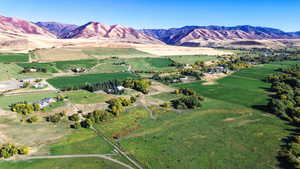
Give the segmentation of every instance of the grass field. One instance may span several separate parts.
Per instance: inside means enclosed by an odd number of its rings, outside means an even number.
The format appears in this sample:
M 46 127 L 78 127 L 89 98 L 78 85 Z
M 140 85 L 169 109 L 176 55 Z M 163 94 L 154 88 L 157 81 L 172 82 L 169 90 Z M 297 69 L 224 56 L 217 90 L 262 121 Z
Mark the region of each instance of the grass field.
M 120 143 L 125 150 L 131 153 L 148 168 L 169 168 L 188 169 L 195 168 L 212 169 L 216 168 L 229 169 L 251 168 L 260 169 L 278 168 L 277 165 L 278 162 L 276 157 L 281 144 L 281 139 L 287 136 L 292 127 L 274 116 L 253 108 L 253 106 L 260 105 L 265 105 L 268 93 L 263 89 L 269 86 L 269 84 L 262 82 L 260 77 L 255 76 L 257 73 L 267 75 L 274 72 L 274 70 L 285 65 L 294 64 L 298 62 L 286 62 L 282 63 L 275 63 L 241 71 L 225 78 L 219 80 L 217 84 L 208 86 L 203 85 L 199 82 L 177 85 L 174 87 L 187 87 L 192 88 L 207 99 L 200 110 L 178 111 L 166 110 L 156 107 L 149 107 L 153 110 L 156 120 L 150 120 L 148 116 L 148 112 L 141 107 L 130 110 L 124 114 L 116 121 L 100 125 L 97 128 L 110 136 L 117 135 L 121 136 Z M 166 101 L 171 100 L 177 97 L 164 93 L 152 97 Z
M 267 75 L 274 73 L 275 70 L 281 67 L 284 67 L 292 64 L 296 64 L 300 62 L 295 61 L 295 62 L 278 62 L 271 64 L 264 65 L 249 69 L 245 69 L 239 72 L 234 73 L 230 76 L 218 80 L 216 85 L 200 85 L 203 83 L 200 81 L 191 83 L 175 85 L 175 87 L 184 87 L 191 88 L 198 92 L 201 95 L 211 98 L 233 103 L 243 105 L 250 107 L 256 105 L 262 104 L 263 105 L 267 103 L 268 95 L 265 89 L 270 87 L 270 84 L 262 81 Z
M 106 82 L 112 80 L 123 80 L 131 78 L 136 78 L 136 76 L 130 73 L 122 72 L 118 72 L 116 73 L 112 73 L 92 74 L 85 74 L 76 76 L 58 77 L 50 79 L 48 81 L 50 84 L 57 88 L 62 89 L 66 87 L 83 85 L 87 83 L 93 84 L 97 83 L 101 83 Z
M 200 110 L 196 111 L 187 111 L 180 114 L 173 112 L 165 112 L 158 116 L 157 120 L 139 120 L 140 118 L 132 119 L 140 122 L 136 122 L 140 129 L 122 137 L 120 142 L 125 150 L 132 153 L 136 158 L 149 168 L 169 168 L 188 169 L 195 168 L 212 169 L 217 168 L 228 169 L 253 168 L 260 169 L 273 167 L 276 168 L 277 161 L 276 157 L 281 143 L 280 139 L 288 135 L 288 126 L 275 117 L 266 115 L 255 110 L 238 105 L 216 100 L 208 99 Z M 118 133 L 119 131 L 113 132 Z
M 66 61 L 54 62 L 55 65 L 57 69 L 59 69 L 63 71 L 68 71 L 72 68 L 83 68 L 90 69 L 98 64 L 99 61 L 97 60 L 79 60 L 75 61 Z
M 142 70 L 148 71 L 152 70 L 153 71 L 174 70 L 176 68 L 169 66 L 173 63 L 172 62 L 170 59 L 164 58 L 134 58 L 130 59 L 127 59 L 123 61 L 132 66 L 132 70 L 137 71 L 144 71 Z
M 34 52 L 35 60 L 33 61 L 46 62 L 64 61 L 75 60 L 84 60 L 93 59 L 93 57 L 91 57 L 86 54 L 79 48 L 54 48 L 50 49 L 41 49 Z
M 77 159 L 55 159 L 35 160 L 24 161 L 12 162 L 0 162 L 0 166 L 4 169 L 127 169 L 119 165 L 106 160 L 99 159 L 93 158 L 79 158 L 81 159 L 75 158 Z
M 104 73 L 119 72 L 128 70 L 128 66 L 124 65 L 115 65 L 112 63 L 104 63 L 100 64 L 93 68 L 90 72 L 95 73 Z
M 4 109 L 8 109 L 9 108 L 8 106 L 15 103 L 20 102 L 27 101 L 28 103 L 32 103 L 48 97 L 52 97 L 57 96 L 57 93 L 53 92 L 45 92 L 41 93 L 36 93 L 19 95 L 7 96 L 0 96 L 0 107 Z
M 20 66 L 24 68 L 28 67 L 43 68 L 47 70 L 47 72 L 52 73 L 56 73 L 59 71 L 67 72 L 68 71 L 73 68 L 83 68 L 90 69 L 98 64 L 99 61 L 97 60 L 73 60 L 69 61 L 62 61 L 43 63 L 25 63 L 17 64 Z
M 197 61 L 209 61 L 214 60 L 218 57 L 217 56 L 203 55 L 189 55 L 183 56 L 185 55 L 181 56 L 183 55 L 179 55 L 175 56 L 167 56 L 167 58 L 169 58 L 178 63 L 187 64 L 193 64 Z
M 77 104 L 90 104 L 104 102 L 110 99 L 109 95 L 103 94 L 97 94 L 82 90 L 77 90 L 79 91 L 74 91 L 64 92 L 63 95 L 67 97 L 72 103 Z
M 22 63 L 17 65 L 23 68 L 33 67 L 35 68 L 46 69 L 48 73 L 56 73 L 58 72 L 56 68 L 55 69 L 55 64 L 53 63 Z
M 24 54 L 12 53 L 0 53 L 0 63 L 15 63 L 28 62 L 29 58 L 28 54 Z
M 24 69 L 16 64 L 8 64 L 0 63 L 0 81 L 4 81 L 8 80 L 24 78 L 48 78 L 52 76 L 50 73 L 28 73 L 24 74 L 20 72 Z
M 15 64 L 6 64 L 0 63 L 0 81 L 10 80 L 11 78 L 15 78 L 19 76 L 19 74 L 22 70 L 23 69 Z
M 87 48 L 89 49 L 84 49 L 83 52 L 89 56 L 92 57 L 99 59 L 102 59 L 110 57 L 128 58 L 143 57 L 150 57 L 154 55 L 144 52 L 131 48 Z
M 174 85 L 173 87 L 186 87 L 194 89 L 198 94 L 205 97 L 202 108 L 194 110 L 178 110 L 166 109 L 155 106 L 147 105 L 155 118 L 151 119 L 148 111 L 142 106 L 129 107 L 117 117 L 94 127 L 110 137 L 120 136 L 119 142 L 125 152 L 128 152 L 146 168 L 153 169 L 167 168 L 178 169 L 246 169 L 250 168 L 261 169 L 278 169 L 277 155 L 283 138 L 289 135 L 293 128 L 277 117 L 254 108 L 266 104 L 269 93 L 264 90 L 270 86 L 262 80 L 265 76 L 274 72 L 277 68 L 295 64 L 300 62 L 279 62 L 242 70 L 219 80 L 213 85 L 203 85 L 201 81 L 190 83 Z M 51 124 L 45 125 L 45 121 L 34 124 L 21 124 L 16 121 L 12 122 L 4 118 L 0 118 L 0 132 L 23 143 L 40 145 L 45 142 L 45 138 L 53 138 L 55 130 L 60 135 L 68 131 L 68 135 L 49 142 L 42 152 L 53 155 L 74 154 L 112 153 L 112 148 L 92 132 L 84 129 L 76 130 L 66 129 L 69 125 L 64 123 L 56 125 Z M 97 159 L 82 159 L 37 160 L 10 162 L 0 162 L 0 168 L 15 169 L 23 168 L 28 169 L 46 169 L 61 168 L 65 169 L 106 168 L 112 169 L 121 167 L 110 162 Z M 111 73 L 109 74 L 89 74 L 77 76 L 55 78 L 53 82 L 59 85 L 67 83 L 75 84 L 100 80 L 106 80 L 113 77 L 118 78 L 125 76 L 119 73 Z M 64 92 L 71 102 L 79 104 L 89 103 L 95 100 L 105 100 L 102 95 L 81 91 Z M 167 92 L 152 96 L 147 96 L 166 102 L 178 97 Z M 0 98 L 0 105 L 6 99 Z M 40 127 L 39 132 L 32 132 Z M 20 135 L 19 131 L 20 128 L 24 129 Z M 28 140 L 24 135 L 33 139 Z M 113 157 L 119 159 L 118 155 Z M 63 80 L 59 78 L 68 78 Z
M 79 154 L 109 154 L 113 153 L 113 148 L 101 138 L 96 135 L 93 131 L 84 129 L 74 130 L 68 128 L 67 124 L 61 123 L 56 125 L 44 122 L 40 122 L 32 124 L 22 124 L 19 122 L 13 122 L 10 120 L 2 118 L 1 123 L 6 125 L 7 130 L 3 131 L 4 125 L 0 126 L 2 134 L 8 135 L 10 139 L 16 139 L 20 141 L 18 143 L 29 146 L 35 149 L 39 147 L 39 155 L 63 155 L 70 154 L 68 155 Z M 46 169 L 52 169 L 56 168 L 63 169 L 77 169 L 90 168 L 101 169 L 105 168 L 116 169 L 123 168 L 119 165 L 106 160 L 91 158 L 78 158 L 76 159 L 57 159 L 35 160 L 8 162 L 2 161 L 0 163 L 0 168 L 7 169 Z M 123 159 L 117 155 L 114 155 L 113 158 L 119 159 Z M 22 127 L 22 133 L 21 135 L 18 129 Z M 32 130 L 38 131 L 40 132 L 32 132 Z

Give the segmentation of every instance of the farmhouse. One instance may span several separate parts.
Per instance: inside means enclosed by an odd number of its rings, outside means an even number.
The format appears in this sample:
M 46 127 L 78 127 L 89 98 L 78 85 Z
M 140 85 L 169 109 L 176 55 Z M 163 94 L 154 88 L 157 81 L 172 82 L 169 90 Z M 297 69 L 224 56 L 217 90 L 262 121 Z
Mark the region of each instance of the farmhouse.
M 26 83 L 32 83 L 38 80 L 41 80 L 38 78 L 27 78 L 23 79 L 18 79 L 19 82 Z
M 41 89 L 47 86 L 47 84 L 43 83 L 37 83 L 34 85 L 32 86 L 37 89 Z
M 56 99 L 52 98 L 47 98 L 43 99 L 33 104 L 36 104 L 40 105 L 40 108 L 43 108 L 50 105 L 52 103 L 56 102 Z

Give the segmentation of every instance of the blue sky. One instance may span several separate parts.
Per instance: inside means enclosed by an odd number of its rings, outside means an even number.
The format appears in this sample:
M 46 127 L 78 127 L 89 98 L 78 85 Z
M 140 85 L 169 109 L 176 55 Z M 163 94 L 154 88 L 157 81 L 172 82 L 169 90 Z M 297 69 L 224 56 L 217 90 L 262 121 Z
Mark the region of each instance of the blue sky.
M 119 24 L 136 28 L 164 28 L 179 27 L 187 25 L 222 25 L 226 26 L 241 25 L 265 26 L 278 28 L 287 31 L 300 31 L 300 0 L 209 0 L 120 0 L 1 0 L 0 9 L 0 14 L 7 16 L 12 16 L 33 21 L 55 21 L 67 23 L 71 23 L 81 25 L 91 21 L 98 21 L 107 24 Z

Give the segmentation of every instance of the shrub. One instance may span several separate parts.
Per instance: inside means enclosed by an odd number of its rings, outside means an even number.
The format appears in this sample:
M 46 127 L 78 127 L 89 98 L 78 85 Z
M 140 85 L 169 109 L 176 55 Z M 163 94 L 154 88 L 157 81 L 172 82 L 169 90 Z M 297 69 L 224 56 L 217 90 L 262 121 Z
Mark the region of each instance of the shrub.
M 75 123 L 70 125 L 70 127 L 74 129 L 78 129 L 81 128 L 81 124 L 79 122 L 75 122 Z
M 194 96 L 185 96 L 179 99 L 173 100 L 171 101 L 174 108 L 179 109 L 194 109 L 198 107 L 201 107 L 201 101 L 203 101 L 203 98 L 198 96 L 192 95 Z
M 80 120 L 80 115 L 78 114 L 74 114 L 70 116 L 69 115 L 69 120 L 72 121 L 76 121 L 76 122 Z
M 48 122 L 57 123 L 65 116 L 65 112 L 59 112 L 61 113 L 57 113 L 53 115 L 51 115 L 47 117 L 46 118 L 46 119 Z
M 150 89 L 151 83 L 151 81 L 147 80 L 138 80 L 128 79 L 130 80 L 126 80 L 123 82 L 123 86 L 128 88 L 132 88 L 133 89 L 141 92 L 145 94 L 148 94 Z
M 0 157 L 3 158 L 8 158 L 13 157 L 13 156 L 18 154 L 22 155 L 30 153 L 29 152 L 29 148 L 27 147 L 20 147 L 13 145 L 15 144 L 8 143 L 6 144 L 4 144 L 0 146 Z
M 31 114 L 34 110 L 35 112 L 35 107 L 31 104 L 26 103 L 28 102 L 22 102 L 24 103 L 19 103 L 11 105 L 10 108 L 11 106 L 11 111 L 16 112 L 20 114 L 26 115 Z
M 33 123 L 38 121 L 38 117 L 37 116 L 33 116 L 27 119 L 28 124 L 29 123 Z

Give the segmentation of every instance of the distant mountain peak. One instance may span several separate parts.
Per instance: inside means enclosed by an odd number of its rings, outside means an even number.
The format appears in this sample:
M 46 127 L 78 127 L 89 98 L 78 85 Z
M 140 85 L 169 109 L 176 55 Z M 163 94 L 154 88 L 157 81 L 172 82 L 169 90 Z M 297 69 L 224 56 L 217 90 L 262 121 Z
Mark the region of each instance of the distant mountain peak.
M 73 24 L 67 24 L 56 22 L 36 22 L 38 23 L 34 23 L 41 27 L 56 35 L 56 36 L 60 38 L 61 36 L 67 32 L 69 32 L 74 30 L 79 27 L 78 26 Z
M 74 30 L 67 33 L 63 34 L 62 38 L 68 39 L 72 38 L 99 39 L 97 38 L 103 39 L 101 38 L 108 39 L 112 39 L 131 40 L 136 41 L 140 40 L 145 41 L 161 42 L 157 39 L 151 36 L 149 36 L 139 31 L 132 28 L 116 24 L 117 25 L 107 25 L 97 22 L 92 21 L 94 22 L 89 22 L 85 25 L 81 26 Z

